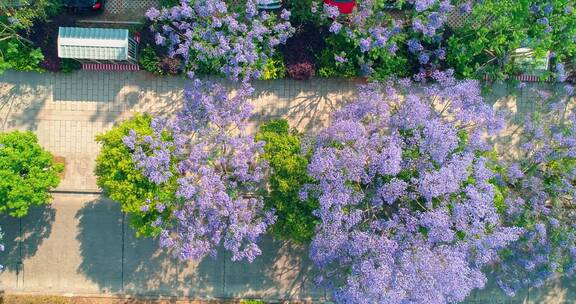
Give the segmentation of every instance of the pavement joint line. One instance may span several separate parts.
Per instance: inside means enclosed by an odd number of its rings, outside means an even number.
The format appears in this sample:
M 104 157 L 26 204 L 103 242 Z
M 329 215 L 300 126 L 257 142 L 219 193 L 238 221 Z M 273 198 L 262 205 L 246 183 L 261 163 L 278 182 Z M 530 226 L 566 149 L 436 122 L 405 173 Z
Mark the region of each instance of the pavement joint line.
M 76 194 L 81 195 L 85 194 L 100 195 L 104 193 L 102 190 L 80 190 L 82 189 L 77 190 L 57 189 L 55 190 L 48 191 L 53 194 Z

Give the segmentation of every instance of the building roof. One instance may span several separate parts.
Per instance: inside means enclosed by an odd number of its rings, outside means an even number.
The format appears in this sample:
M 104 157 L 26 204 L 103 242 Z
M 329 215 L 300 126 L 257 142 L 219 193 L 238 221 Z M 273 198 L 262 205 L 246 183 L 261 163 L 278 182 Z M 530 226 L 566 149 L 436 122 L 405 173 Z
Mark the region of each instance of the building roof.
M 61 58 L 83 59 L 106 60 L 128 60 L 129 37 L 127 29 L 92 28 L 60 27 L 58 38 L 58 56 Z

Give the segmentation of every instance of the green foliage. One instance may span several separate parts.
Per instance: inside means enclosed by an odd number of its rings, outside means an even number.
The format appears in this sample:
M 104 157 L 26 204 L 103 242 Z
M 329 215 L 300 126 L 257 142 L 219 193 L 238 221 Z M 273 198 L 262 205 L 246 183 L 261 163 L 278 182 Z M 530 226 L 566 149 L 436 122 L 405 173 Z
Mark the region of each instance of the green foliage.
M 382 51 L 378 52 L 372 52 L 373 61 L 378 62 L 373 66 L 374 72 L 370 78 L 382 81 L 387 79 L 392 76 L 405 77 L 409 76 L 413 70 L 409 62 L 408 57 L 405 52 L 399 50 L 396 54 L 392 54 L 387 51 Z
M 286 69 L 284 63 L 284 59 L 280 53 L 276 53 L 275 56 L 267 60 L 262 76 L 262 80 L 266 80 L 281 79 L 285 77 L 286 73 Z
M 314 15 L 311 10 L 313 0 L 284 0 L 284 4 L 285 8 L 291 12 L 291 22 L 296 23 L 308 23 L 317 21 L 317 17 L 315 13 Z
M 170 8 L 175 6 L 179 4 L 180 2 L 180 0 L 161 0 L 159 1 L 160 7 L 165 8 Z
M 148 45 L 142 49 L 140 53 L 139 59 L 139 63 L 142 68 L 147 71 L 156 74 L 163 74 L 163 72 L 159 65 L 160 61 L 159 57 L 156 53 L 154 48 Z
M 12 69 L 22 71 L 36 71 L 40 72 L 45 71 L 39 65 L 44 58 L 40 48 L 33 48 L 26 44 L 12 39 L 0 43 L 0 62 L 2 62 L 1 66 L 5 69 Z M 0 68 L 0 72 L 4 70 Z
M 29 71 L 44 71 L 38 65 L 44 58 L 40 49 L 32 47 L 33 43 L 29 40 L 23 37 L 22 33 L 30 29 L 35 22 L 39 21 L 43 21 L 59 12 L 62 6 L 61 0 L 19 0 L 21 6 L 13 7 L 5 1 L 0 1 L 0 74 L 5 70 L 10 68 L 18 70 Z
M 61 72 L 66 73 L 70 73 L 77 70 L 81 69 L 82 65 L 81 63 L 77 61 L 72 59 L 64 58 L 65 59 L 61 59 L 60 64 Z
M 31 206 L 38 206 L 50 203 L 51 197 L 49 191 L 57 187 L 60 181 L 59 175 L 63 170 L 63 165 L 55 163 L 52 154 L 41 147 L 38 142 L 36 135 L 31 132 L 23 132 L 15 131 L 13 132 L 0 134 L 0 213 L 7 213 L 11 216 L 16 217 L 22 217 L 27 215 L 28 211 Z
M 14 31 L 31 28 L 35 21 L 44 20 L 55 15 L 61 11 L 62 5 L 62 0 L 19 0 L 20 6 L 16 7 L 12 7 L 10 4 L 11 1 L 0 1 L 0 28 L 7 26 L 15 30 Z M 0 38 L 12 32 L 0 31 Z M 18 22 L 14 24 L 7 19 L 14 18 L 18 20 Z
M 387 80 L 390 76 L 407 77 L 415 73 L 418 65 L 416 57 L 408 53 L 406 43 L 407 38 L 405 34 L 397 34 L 393 39 L 398 46 L 398 50 L 393 54 L 387 49 L 375 49 L 367 53 L 365 61 L 371 65 L 374 70 L 370 77 L 373 79 L 381 81 Z
M 508 205 L 506 199 L 509 195 L 509 189 L 506 183 L 508 182 L 507 171 L 505 164 L 501 161 L 500 156 L 496 150 L 480 152 L 480 156 L 484 157 L 487 161 L 486 166 L 496 175 L 490 179 L 490 184 L 492 184 L 494 192 L 494 201 L 493 203 L 496 210 L 500 215 L 504 215 L 508 209 Z M 466 141 L 468 140 L 467 133 L 466 134 Z
M 316 217 L 312 215 L 312 211 L 317 208 L 317 202 L 313 200 L 300 201 L 299 192 L 303 185 L 312 182 L 307 173 L 307 168 L 309 155 L 303 155 L 301 148 L 301 135 L 289 130 L 289 126 L 286 120 L 273 120 L 260 126 L 256 139 L 265 142 L 263 157 L 269 162 L 271 169 L 270 183 L 268 193 L 264 195 L 267 208 L 275 208 L 278 219 L 272 229 L 272 233 L 279 238 L 292 240 L 298 243 L 304 243 L 310 240 L 313 234 L 317 221 Z
M 365 54 L 360 52 L 359 46 L 342 32 L 340 34 L 327 36 L 325 40 L 325 48 L 317 54 L 318 75 L 322 77 L 342 77 L 349 78 L 364 75 L 366 71 L 362 71 L 362 66 L 368 64 L 373 68 L 373 72 L 370 77 L 376 80 L 385 80 L 391 76 L 404 77 L 410 75 L 413 70 L 409 62 L 407 53 L 405 47 L 394 54 L 385 49 L 376 49 Z M 403 45 L 404 36 L 400 35 L 395 37 L 400 45 Z M 345 58 L 346 62 L 342 63 L 335 60 L 335 55 Z
M 328 35 L 325 40 L 325 48 L 321 50 L 316 59 L 318 70 L 318 75 L 321 77 L 343 77 L 348 78 L 358 76 L 360 75 L 360 69 L 359 60 L 361 57 L 359 50 L 350 39 L 342 33 L 337 35 Z M 335 55 L 337 55 L 347 59 L 348 61 L 344 63 L 341 63 L 335 60 Z
M 5 61 L 5 59 L 0 54 L 0 75 L 4 73 L 3 72 L 11 67 L 10 63 Z
M 554 52 L 558 60 L 562 61 L 576 56 L 576 45 L 573 40 L 576 35 L 576 12 L 564 10 L 574 1 L 568 0 L 536 1 L 526 0 L 488 0 L 476 3 L 470 16 L 466 18 L 463 26 L 455 29 L 447 40 L 447 62 L 449 66 L 453 67 L 459 76 L 467 78 L 480 78 L 485 74 L 495 79 L 501 79 L 505 76 L 518 73 L 522 68 L 526 59 L 540 59 L 545 58 L 548 51 Z M 554 10 L 549 14 L 543 13 L 543 8 L 546 3 L 550 3 Z M 520 47 L 527 47 L 533 51 L 520 54 L 515 52 Z M 531 8 L 532 5 L 539 6 L 537 14 Z M 547 77 L 550 73 L 544 73 L 541 77 Z M 549 26 L 544 24 L 544 16 Z
M 152 205 L 156 201 L 174 201 L 174 196 L 177 181 L 172 180 L 160 186 L 149 181 L 134 165 L 131 151 L 123 144 L 123 138 L 133 129 L 141 136 L 153 135 L 153 131 L 150 125 L 152 117 L 146 114 L 136 116 L 116 126 L 111 130 L 96 137 L 96 141 L 103 145 L 96 161 L 96 167 L 97 183 L 111 199 L 120 203 L 122 210 L 129 215 L 129 223 L 136 231 L 137 236 L 156 236 L 161 230 L 151 224 L 160 217 L 164 219 L 168 218 L 172 210 L 169 206 L 161 213 L 154 209 L 147 212 L 140 210 L 145 205 Z M 153 202 L 148 204 L 147 200 Z

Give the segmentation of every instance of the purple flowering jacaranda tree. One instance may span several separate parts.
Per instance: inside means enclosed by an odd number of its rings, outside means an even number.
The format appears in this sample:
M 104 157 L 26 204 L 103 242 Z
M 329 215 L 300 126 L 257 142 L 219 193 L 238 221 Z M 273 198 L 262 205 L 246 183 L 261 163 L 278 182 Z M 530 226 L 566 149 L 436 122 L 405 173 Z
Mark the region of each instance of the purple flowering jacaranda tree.
M 372 70 L 371 65 L 381 57 L 394 56 L 399 48 L 406 47 L 410 54 L 416 57 L 421 67 L 429 69 L 437 69 L 446 58 L 446 52 L 444 38 L 445 29 L 450 15 L 468 15 L 472 9 L 472 1 L 448 0 L 415 0 L 397 1 L 357 0 L 356 10 L 349 15 L 341 15 L 337 7 L 318 0 L 312 3 L 312 12 L 318 15 L 329 27 L 329 31 L 337 35 L 345 35 L 361 53 L 363 69 L 369 74 Z M 398 9 L 402 9 L 402 17 L 390 10 L 383 9 L 392 3 Z
M 302 196 L 312 195 L 318 198 L 320 207 L 314 213 L 321 219 L 310 249 L 311 260 L 325 273 L 319 279 L 332 288 L 335 300 L 340 303 L 452 303 L 461 301 L 474 289 L 484 287 L 487 279 L 481 268 L 495 260 L 499 250 L 518 238 L 521 229 L 505 227 L 495 205 L 494 175 L 488 166 L 488 146 L 481 134 L 497 132 L 504 123 L 482 99 L 478 83 L 474 81 L 456 81 L 450 73 L 434 72 L 435 84 L 424 87 L 415 87 L 409 79 L 383 84 L 374 83 L 360 88 L 358 98 L 336 113 L 332 123 L 318 136 L 308 173 L 316 180 L 303 191 Z
M 246 133 L 245 125 L 252 112 L 252 106 L 247 102 L 254 89 L 245 84 L 232 96 L 223 86 L 195 80 L 192 86 L 185 89 L 184 94 L 185 104 L 173 120 L 155 119 L 151 125 L 155 132 L 155 136 L 140 136 L 133 131 L 123 141 L 134 153 L 135 166 L 151 181 L 157 184 L 176 182 L 175 200 L 152 202 L 143 209 L 153 208 L 163 213 L 164 209 L 172 210 L 170 216 L 156 221 L 153 225 L 161 227 L 160 242 L 161 247 L 172 249 L 183 260 L 198 260 L 208 255 L 215 256 L 219 245 L 232 253 L 231 259 L 253 261 L 261 252 L 257 244 L 258 239 L 274 221 L 273 213 L 264 211 L 263 199 L 256 193 L 262 182 L 267 165 L 259 157 L 263 151 L 263 142 L 256 142 L 253 136 Z
M 214 72 L 223 74 L 230 79 L 246 81 L 260 78 L 267 60 L 274 52 L 276 47 L 285 42 L 294 33 L 294 29 L 288 20 L 290 15 L 288 11 L 283 11 L 278 15 L 264 11 L 257 11 L 257 0 L 248 0 L 233 5 L 223 0 L 181 0 L 178 5 L 168 9 L 159 10 L 155 8 L 148 9 L 146 17 L 154 23 L 151 28 L 155 35 L 155 41 L 157 45 L 167 46 L 169 57 L 183 57 L 189 76 L 193 76 L 194 72 L 200 69 L 206 72 Z
M 528 116 L 524 124 L 524 137 L 519 148 L 519 157 L 514 161 L 509 162 L 503 169 L 499 181 L 508 189 L 506 219 L 513 225 L 524 227 L 525 231 L 519 240 L 502 253 L 496 273 L 500 287 L 509 295 L 513 295 L 522 288 L 542 286 L 548 280 L 563 276 L 573 276 L 576 270 L 576 114 L 570 104 L 574 95 L 573 87 L 566 86 L 566 95 L 558 100 L 552 101 L 553 94 L 541 92 L 535 103 L 541 105 L 542 111 Z

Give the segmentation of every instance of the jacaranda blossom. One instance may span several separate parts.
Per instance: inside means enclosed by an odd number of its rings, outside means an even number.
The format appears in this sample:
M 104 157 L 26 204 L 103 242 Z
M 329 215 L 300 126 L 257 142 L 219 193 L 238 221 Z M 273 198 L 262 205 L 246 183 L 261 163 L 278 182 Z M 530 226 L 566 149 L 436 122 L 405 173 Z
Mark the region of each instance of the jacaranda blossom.
M 241 5 L 242 11 L 233 11 L 230 4 L 223 0 L 181 0 L 179 4 L 169 9 L 165 8 L 160 11 L 154 8 L 149 9 L 146 15 L 148 19 L 154 22 L 152 29 L 156 34 L 156 44 L 168 46 L 168 54 L 172 57 L 182 57 L 186 70 L 193 72 L 201 69 L 222 74 L 234 81 L 256 79 L 260 77 L 268 58 L 272 56 L 277 46 L 285 42 L 295 32 L 288 19 L 291 13 L 283 9 L 279 17 L 274 14 L 263 11 L 258 13 L 256 0 L 247 0 Z
M 324 274 L 320 279 L 333 291 L 334 299 L 339 303 L 453 303 L 461 301 L 475 289 L 483 288 L 487 280 L 482 268 L 498 258 L 498 251 L 517 239 L 523 230 L 513 227 L 505 227 L 495 205 L 494 173 L 490 170 L 485 154 L 489 147 L 482 137 L 483 133 L 495 133 L 502 125 L 501 118 L 481 99 L 479 84 L 474 81 L 457 81 L 448 73 L 436 72 L 433 76 L 438 83 L 419 89 L 406 79 L 385 84 L 374 83 L 361 87 L 358 98 L 337 112 L 331 125 L 319 134 L 308 169 L 315 182 L 305 188 L 305 194 L 315 196 L 321 205 L 314 213 L 321 220 L 310 248 L 311 259 Z
M 175 200 L 149 202 L 161 214 L 169 205 L 173 213 L 167 218 L 159 218 L 153 225 L 161 228 L 160 241 L 161 247 L 172 249 L 181 260 L 198 260 L 208 255 L 215 256 L 219 245 L 231 252 L 231 259 L 252 261 L 262 253 L 257 244 L 260 237 L 275 220 L 273 213 L 264 211 L 263 199 L 257 192 L 263 181 L 266 165 L 259 157 L 263 150 L 264 142 L 257 142 L 245 130 L 245 125 L 252 112 L 252 107 L 247 100 L 254 90 L 246 84 L 242 85 L 232 98 L 223 86 L 194 80 L 193 85 L 184 90 L 184 106 L 173 120 L 155 118 L 150 126 L 154 129 L 154 136 L 141 136 L 133 131 L 124 139 L 125 145 L 134 152 L 134 164 L 152 182 L 160 185 L 176 178 Z M 152 206 L 145 206 L 142 211 L 147 212 Z
M 510 162 L 500 178 L 503 184 L 508 190 L 506 218 L 510 224 L 524 227 L 525 231 L 519 240 L 511 245 L 501 256 L 496 273 L 500 287 L 511 296 L 520 289 L 527 287 L 540 287 L 548 280 L 561 276 L 573 276 L 576 271 L 576 207 L 575 203 L 576 191 L 576 113 L 568 106 L 572 92 L 567 96 L 553 103 L 549 94 L 538 94 L 541 98 L 534 101 L 545 109 L 541 113 L 527 116 L 524 125 L 524 138 L 520 146 L 520 156 L 516 161 Z
M 370 62 L 371 56 L 383 56 L 382 54 L 395 54 L 399 44 L 407 46 L 410 52 L 416 55 L 421 66 L 437 67 L 439 61 L 445 61 L 445 50 L 442 45 L 444 30 L 449 15 L 455 11 L 458 3 L 460 14 L 469 14 L 473 7 L 472 2 L 466 2 L 450 0 L 408 0 L 405 4 L 411 5 L 404 8 L 404 19 L 401 20 L 381 8 L 382 1 L 372 0 L 356 1 L 356 8 L 350 15 L 342 16 L 337 7 L 319 0 L 314 0 L 312 4 L 312 12 L 318 14 L 321 20 L 324 20 L 329 27 L 329 31 L 336 35 L 345 35 L 347 39 L 353 41 L 364 57 L 362 62 Z M 406 36 L 412 37 L 406 40 Z

